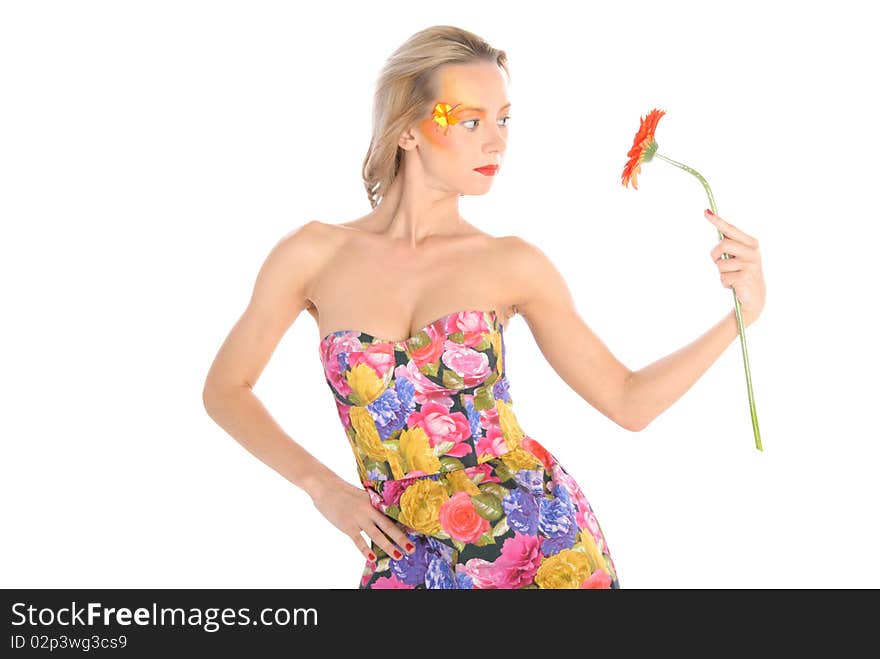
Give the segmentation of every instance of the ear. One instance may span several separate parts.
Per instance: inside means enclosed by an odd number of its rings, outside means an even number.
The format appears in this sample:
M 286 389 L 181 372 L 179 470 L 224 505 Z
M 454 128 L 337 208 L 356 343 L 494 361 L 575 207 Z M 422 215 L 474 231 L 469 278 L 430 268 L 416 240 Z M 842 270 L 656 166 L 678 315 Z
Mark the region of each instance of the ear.
M 416 139 L 412 128 L 407 128 L 401 135 L 398 142 L 398 145 L 405 150 L 411 150 L 415 148 L 416 144 Z

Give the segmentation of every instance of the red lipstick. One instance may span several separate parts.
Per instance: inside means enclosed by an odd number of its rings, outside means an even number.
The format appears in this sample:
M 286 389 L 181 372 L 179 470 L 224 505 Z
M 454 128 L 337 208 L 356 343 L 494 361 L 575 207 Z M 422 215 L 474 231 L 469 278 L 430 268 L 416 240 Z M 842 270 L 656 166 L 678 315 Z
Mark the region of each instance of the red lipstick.
M 488 165 L 478 168 L 474 168 L 474 170 L 482 174 L 489 176 L 494 176 L 497 172 L 500 166 L 496 165 Z

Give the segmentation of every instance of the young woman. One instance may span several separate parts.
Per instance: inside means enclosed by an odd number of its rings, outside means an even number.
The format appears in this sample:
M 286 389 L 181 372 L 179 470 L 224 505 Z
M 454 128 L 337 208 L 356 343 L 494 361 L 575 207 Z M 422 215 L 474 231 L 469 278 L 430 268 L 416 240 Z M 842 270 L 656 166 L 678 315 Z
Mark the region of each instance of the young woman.
M 583 491 L 551 453 L 518 424 L 505 367 L 504 329 L 513 314 L 522 314 L 548 363 L 583 399 L 624 428 L 637 432 L 679 398 L 738 335 L 734 310 L 693 344 L 635 374 L 618 361 L 578 315 L 564 280 L 541 250 L 517 236 L 494 237 L 480 230 L 459 215 L 459 196 L 487 194 L 503 163 L 509 128 L 506 55 L 470 32 L 449 26 L 435 26 L 415 34 L 390 57 L 377 83 L 372 140 L 362 168 L 371 213 L 341 225 L 310 221 L 278 241 L 260 270 L 250 304 L 222 346 L 205 381 L 204 400 L 210 416 L 255 455 L 309 494 L 318 510 L 353 541 L 366 558 L 360 588 L 620 588 L 607 540 Z M 325 378 L 356 461 L 362 488 L 356 487 L 327 468 L 281 430 L 251 391 L 282 335 L 304 308 L 317 320 Z M 719 219 L 719 226 L 728 237 L 715 251 L 723 282 L 749 293 L 741 308 L 749 324 L 759 315 L 764 299 L 757 241 Z

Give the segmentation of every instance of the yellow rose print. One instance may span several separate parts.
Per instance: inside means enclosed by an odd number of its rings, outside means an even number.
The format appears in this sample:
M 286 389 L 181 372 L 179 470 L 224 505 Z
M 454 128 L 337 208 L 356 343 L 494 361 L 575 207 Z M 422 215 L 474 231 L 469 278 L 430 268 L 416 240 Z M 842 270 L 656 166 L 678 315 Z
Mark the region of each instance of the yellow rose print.
M 346 381 L 352 390 L 350 397 L 353 402 L 359 405 L 367 405 L 372 402 L 382 394 L 386 386 L 385 381 L 377 375 L 374 369 L 367 364 L 363 363 L 359 363 L 348 370 L 345 374 Z
M 541 466 L 540 461 L 533 455 L 521 447 L 519 447 L 503 454 L 500 459 L 512 470 L 517 471 L 523 469 L 533 470 Z
M 497 357 L 496 369 L 499 374 L 503 372 L 503 351 L 501 343 L 501 333 L 497 330 L 493 330 L 490 335 L 490 342 L 493 350 Z
M 590 560 L 585 553 L 571 549 L 564 549 L 558 553 L 544 559 L 535 576 L 535 582 L 541 589 L 578 589 L 581 585 L 592 573 L 590 566 Z
M 582 529 L 580 533 L 581 543 L 589 560 L 591 569 L 589 576 L 598 569 L 601 569 L 607 573 L 609 569 L 604 557 L 597 545 L 594 538 L 588 529 Z
M 360 450 L 365 454 L 372 459 L 381 461 L 385 460 L 388 452 L 387 448 L 382 442 L 374 421 L 369 411 L 364 407 L 352 406 L 349 412 L 351 423 L 356 432 L 355 442 Z
M 393 479 L 401 479 L 405 477 L 405 471 L 397 452 L 393 448 L 387 447 L 386 459 L 391 469 Z
M 441 506 L 449 497 L 444 486 L 431 478 L 417 479 L 405 489 L 400 499 L 400 510 L 399 521 L 417 531 L 429 535 L 437 534 L 441 529 L 439 514 Z
M 399 450 L 405 473 L 415 470 L 420 470 L 427 474 L 436 473 L 440 470 L 441 462 L 434 454 L 429 442 L 429 438 L 422 427 L 417 426 L 411 429 L 403 431 L 400 436 L 399 443 Z
M 524 432 L 521 428 L 514 413 L 505 401 L 499 398 L 495 400 L 495 405 L 498 412 L 499 425 L 503 436 L 509 450 L 513 450 L 519 447 L 520 442 L 524 436 Z
M 466 473 L 464 470 L 455 470 L 449 472 L 444 476 L 451 496 L 460 491 L 464 491 L 471 495 L 477 495 L 481 494 L 481 490 Z

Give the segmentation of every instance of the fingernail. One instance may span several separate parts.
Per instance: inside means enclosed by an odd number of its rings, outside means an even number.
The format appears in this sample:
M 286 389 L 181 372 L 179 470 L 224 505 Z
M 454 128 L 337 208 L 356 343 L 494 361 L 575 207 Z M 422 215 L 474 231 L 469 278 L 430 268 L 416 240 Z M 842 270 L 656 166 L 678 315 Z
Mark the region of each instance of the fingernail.
M 405 546 L 405 547 L 408 551 L 412 551 L 414 550 L 414 546 L 412 543 L 408 542 L 407 542 Z
M 399 551 L 395 549 L 393 552 L 394 557 L 398 559 L 402 557 L 402 555 Z
M 706 209 L 706 211 L 705 212 L 711 216 L 714 216 L 714 213 L 710 210 L 712 209 Z
M 371 552 L 369 552 L 368 557 L 370 561 L 375 561 L 376 559 L 376 555 Z

